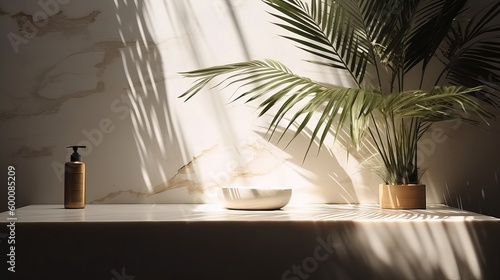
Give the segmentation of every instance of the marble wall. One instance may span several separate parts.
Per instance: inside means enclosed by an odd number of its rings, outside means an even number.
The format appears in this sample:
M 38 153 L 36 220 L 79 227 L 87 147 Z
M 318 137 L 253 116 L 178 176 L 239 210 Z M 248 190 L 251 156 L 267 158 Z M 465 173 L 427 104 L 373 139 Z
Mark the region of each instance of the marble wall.
M 203 67 L 252 59 L 271 58 L 281 61 L 297 73 L 331 84 L 348 85 L 350 81 L 341 73 L 329 72 L 304 62 L 306 55 L 278 36 L 279 30 L 269 23 L 271 19 L 261 1 L 225 0 L 104 1 L 94 0 L 64 0 L 10 1 L 0 0 L 0 90 L 0 167 L 6 172 L 8 165 L 15 165 L 17 172 L 17 203 L 21 205 L 37 203 L 63 203 L 63 166 L 70 153 L 65 147 L 69 145 L 84 145 L 88 147 L 82 154 L 87 166 L 87 199 L 89 203 L 205 203 L 217 202 L 218 187 L 232 185 L 288 186 L 294 188 L 293 202 L 373 203 L 377 201 L 379 178 L 360 169 L 355 157 L 347 159 L 345 150 L 338 145 L 330 145 L 310 154 L 303 161 L 308 139 L 303 134 L 285 148 L 289 134 L 279 144 L 274 137 L 270 142 L 266 133 L 269 116 L 257 119 L 256 104 L 228 103 L 231 92 L 207 92 L 186 103 L 178 97 L 193 81 L 180 77 L 179 72 Z M 456 122 L 443 125 L 429 132 L 420 152 L 428 169 L 423 181 L 429 185 L 428 201 L 446 203 L 482 212 L 499 213 L 494 201 L 500 198 L 498 175 L 500 170 L 498 140 L 500 126 L 497 122 L 481 131 Z

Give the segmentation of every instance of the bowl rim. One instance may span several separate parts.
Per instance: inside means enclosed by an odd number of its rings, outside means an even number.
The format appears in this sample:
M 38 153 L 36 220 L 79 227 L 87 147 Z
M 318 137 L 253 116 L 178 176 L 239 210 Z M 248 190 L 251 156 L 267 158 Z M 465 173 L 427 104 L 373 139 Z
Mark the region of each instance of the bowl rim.
M 221 187 L 221 189 L 234 189 L 251 190 L 292 190 L 292 188 L 290 187 L 282 187 L 264 186 L 236 186 L 232 187 Z

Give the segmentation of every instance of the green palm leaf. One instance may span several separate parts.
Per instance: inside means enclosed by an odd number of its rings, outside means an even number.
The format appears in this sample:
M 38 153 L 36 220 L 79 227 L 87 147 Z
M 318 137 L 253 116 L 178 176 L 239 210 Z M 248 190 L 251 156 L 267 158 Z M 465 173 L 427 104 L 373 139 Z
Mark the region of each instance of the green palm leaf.
M 207 86 L 210 82 L 219 77 L 224 78 L 224 84 L 238 84 L 240 89 L 250 86 L 255 86 L 249 91 L 237 91 L 232 100 L 246 98 L 245 103 L 261 98 L 266 98 L 259 105 L 260 109 L 259 116 L 266 114 L 270 109 L 279 106 L 278 110 L 271 122 L 269 128 L 272 136 L 286 115 L 290 115 L 291 119 L 283 132 L 288 131 L 296 120 L 305 117 L 296 130 L 292 139 L 299 135 L 308 125 L 315 113 L 322 111 L 319 121 L 314 124 L 315 128 L 305 155 L 307 154 L 316 137 L 320 136 L 319 146 L 321 147 L 332 124 L 336 119 L 335 125 L 342 127 L 349 123 L 348 131 L 355 144 L 359 145 L 363 138 L 370 113 L 377 108 L 382 100 L 382 94 L 375 92 L 357 89 L 330 88 L 294 74 L 283 65 L 278 62 L 270 60 L 263 61 L 252 61 L 245 63 L 239 63 L 213 67 L 182 73 L 185 77 L 194 77 L 198 78 L 193 87 L 180 96 L 188 100 L 201 90 L 200 85 Z M 220 83 L 214 86 L 225 86 Z
M 497 23 L 500 16 L 500 2 L 496 2 L 486 7 L 474 17 L 469 20 L 467 24 L 456 22 L 452 27 L 451 31 L 446 38 L 447 47 L 443 49 L 445 67 L 439 77 L 446 74 L 446 78 L 453 84 L 469 87 L 482 87 L 482 90 L 474 92 L 477 97 L 490 104 L 498 106 L 498 96 L 491 94 L 500 91 L 500 74 L 498 70 L 500 47 L 498 43 L 498 38 L 500 38 L 500 24 Z
M 467 0 L 433 0 L 431 1 L 422 1 L 415 12 L 415 20 L 413 25 L 407 36 L 403 41 L 405 45 L 405 58 L 404 71 L 406 73 L 422 61 L 424 70 L 425 69 L 444 39 L 447 35 L 454 20 L 464 6 Z
M 347 70 L 358 84 L 361 84 L 364 78 L 366 66 L 374 63 L 375 59 L 370 53 L 371 43 L 367 37 L 361 21 L 357 20 L 352 20 L 351 15 L 344 5 L 336 1 L 312 0 L 310 6 L 304 4 L 300 1 L 272 0 L 264 0 L 262 1 L 279 13 L 269 13 L 284 23 L 274 23 L 278 26 L 292 33 L 294 36 L 283 35 L 283 37 L 296 43 L 299 48 L 322 59 L 318 61 L 307 60 L 310 62 L 316 63 L 336 68 Z

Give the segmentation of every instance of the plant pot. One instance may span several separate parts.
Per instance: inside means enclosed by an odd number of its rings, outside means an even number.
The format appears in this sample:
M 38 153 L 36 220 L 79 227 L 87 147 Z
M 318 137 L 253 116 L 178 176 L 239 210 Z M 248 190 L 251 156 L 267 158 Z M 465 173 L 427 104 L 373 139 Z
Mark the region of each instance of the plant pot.
M 380 208 L 387 209 L 426 209 L 426 186 L 423 184 L 401 185 L 390 185 L 380 184 L 379 189 L 379 198 Z

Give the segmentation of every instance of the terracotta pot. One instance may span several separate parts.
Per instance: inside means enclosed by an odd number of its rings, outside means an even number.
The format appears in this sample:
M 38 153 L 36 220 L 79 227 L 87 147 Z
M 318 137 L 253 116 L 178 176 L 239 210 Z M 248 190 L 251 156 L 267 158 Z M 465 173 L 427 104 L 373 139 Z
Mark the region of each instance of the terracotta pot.
M 379 189 L 379 199 L 380 207 L 386 209 L 426 209 L 426 187 L 424 184 L 404 185 L 390 185 L 380 184 Z

